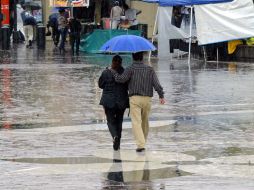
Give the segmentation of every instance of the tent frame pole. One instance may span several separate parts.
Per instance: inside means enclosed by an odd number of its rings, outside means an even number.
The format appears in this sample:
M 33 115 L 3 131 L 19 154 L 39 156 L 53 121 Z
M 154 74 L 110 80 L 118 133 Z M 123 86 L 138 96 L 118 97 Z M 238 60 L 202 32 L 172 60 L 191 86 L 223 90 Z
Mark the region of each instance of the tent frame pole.
M 191 57 L 191 51 L 192 37 L 192 29 L 193 25 L 192 27 L 193 23 L 193 5 L 189 8 L 191 8 L 190 19 L 190 25 L 189 40 L 189 45 L 188 60 L 188 64 L 189 72 L 191 69 L 190 63 Z
M 158 21 L 158 17 L 159 7 L 158 5 L 155 19 L 154 25 L 152 37 L 152 45 L 154 41 L 154 35 L 155 37 L 157 30 L 156 32 Z M 149 51 L 149 58 L 148 58 L 150 62 L 151 58 L 152 51 Z

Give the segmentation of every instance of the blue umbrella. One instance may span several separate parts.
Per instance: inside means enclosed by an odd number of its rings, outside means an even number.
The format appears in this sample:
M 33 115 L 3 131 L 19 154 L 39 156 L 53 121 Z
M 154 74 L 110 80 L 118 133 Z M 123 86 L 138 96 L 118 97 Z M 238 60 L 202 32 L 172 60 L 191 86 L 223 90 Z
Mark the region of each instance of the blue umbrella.
M 148 51 L 152 51 L 156 49 L 154 45 L 151 42 L 144 38 L 139 36 L 133 35 L 121 35 L 113 38 L 106 42 L 100 49 L 100 51 L 104 52 L 119 53 L 117 52 L 128 53 L 132 53 Z

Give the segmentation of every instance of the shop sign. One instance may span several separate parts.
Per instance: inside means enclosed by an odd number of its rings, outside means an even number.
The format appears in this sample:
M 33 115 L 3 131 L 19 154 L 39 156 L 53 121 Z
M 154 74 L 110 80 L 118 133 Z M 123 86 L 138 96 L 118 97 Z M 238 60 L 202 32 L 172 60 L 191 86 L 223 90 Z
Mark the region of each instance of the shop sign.
M 89 5 L 89 0 L 51 0 L 50 3 L 51 6 L 54 7 L 88 7 Z
M 1 11 L 3 16 L 2 25 L 9 25 L 10 23 L 10 17 L 9 4 L 9 0 L 2 0 L 1 3 Z

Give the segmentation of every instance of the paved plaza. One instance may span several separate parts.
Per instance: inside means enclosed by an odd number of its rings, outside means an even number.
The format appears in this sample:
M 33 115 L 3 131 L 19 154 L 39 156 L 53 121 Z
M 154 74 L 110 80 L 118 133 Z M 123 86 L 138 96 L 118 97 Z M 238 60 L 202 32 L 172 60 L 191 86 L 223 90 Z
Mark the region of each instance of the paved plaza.
M 72 57 L 68 51 L 65 55 L 61 54 L 48 43 L 46 51 L 39 51 L 35 48 L 31 49 L 25 49 L 22 43 L 8 52 L 0 52 L 0 88 L 1 92 L 0 107 L 0 171 L 0 190 L 42 190 L 46 189 L 51 190 L 154 190 L 254 190 L 254 63 L 242 63 L 238 62 L 218 63 L 192 60 L 192 72 L 188 71 L 186 59 L 157 60 L 153 58 L 151 63 L 155 70 L 165 90 L 166 105 L 159 105 L 157 93 L 153 99 L 151 118 L 151 126 L 146 153 L 136 153 L 130 120 L 126 110 L 122 142 L 120 151 L 114 152 L 112 148 L 112 141 L 105 122 L 105 116 L 99 102 L 101 91 L 98 87 L 97 82 L 101 73 L 111 62 L 112 55 L 93 55 L 81 54 L 77 57 Z M 131 62 L 131 57 L 123 54 L 124 66 L 128 66 Z

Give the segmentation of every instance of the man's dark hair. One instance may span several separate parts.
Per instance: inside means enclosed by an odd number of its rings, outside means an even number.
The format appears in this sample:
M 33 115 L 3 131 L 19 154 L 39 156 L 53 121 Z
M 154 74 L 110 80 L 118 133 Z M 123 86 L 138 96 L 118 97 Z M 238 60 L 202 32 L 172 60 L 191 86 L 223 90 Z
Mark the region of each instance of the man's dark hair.
M 132 56 L 133 60 L 136 61 L 143 61 L 143 52 L 136 52 L 138 53 L 133 53 Z
M 59 13 L 64 13 L 65 11 L 65 9 L 59 9 Z
M 115 1 L 114 4 L 114 6 L 119 6 L 119 1 Z

